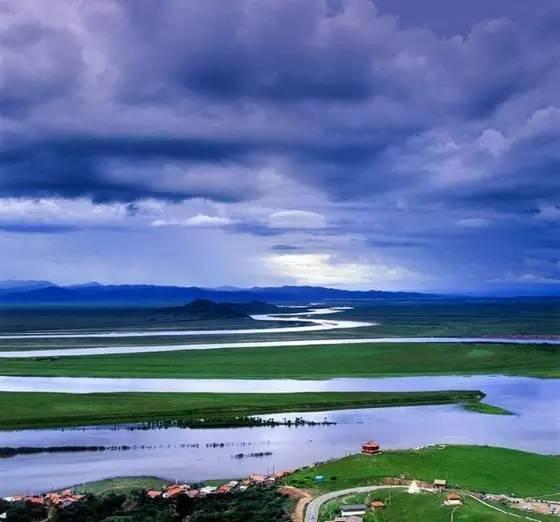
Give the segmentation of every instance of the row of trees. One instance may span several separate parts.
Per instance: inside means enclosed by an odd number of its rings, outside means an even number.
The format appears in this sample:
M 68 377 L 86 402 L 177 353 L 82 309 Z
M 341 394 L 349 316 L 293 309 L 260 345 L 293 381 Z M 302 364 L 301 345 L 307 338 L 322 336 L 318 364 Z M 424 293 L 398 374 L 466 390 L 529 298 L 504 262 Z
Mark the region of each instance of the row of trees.
M 173 499 L 149 498 L 144 491 L 136 491 L 128 495 L 114 494 L 101 496 L 89 495 L 82 500 L 64 508 L 52 509 L 27 502 L 9 503 L 0 504 L 0 512 L 7 511 L 7 522 L 34 522 L 47 519 L 53 522 L 137 522 L 144 521 L 167 522 L 182 522 L 186 520 L 190 522 L 289 522 L 293 502 L 287 497 L 280 494 L 275 487 L 255 487 L 243 492 L 239 492 L 195 498 L 191 498 L 186 495 L 179 495 Z

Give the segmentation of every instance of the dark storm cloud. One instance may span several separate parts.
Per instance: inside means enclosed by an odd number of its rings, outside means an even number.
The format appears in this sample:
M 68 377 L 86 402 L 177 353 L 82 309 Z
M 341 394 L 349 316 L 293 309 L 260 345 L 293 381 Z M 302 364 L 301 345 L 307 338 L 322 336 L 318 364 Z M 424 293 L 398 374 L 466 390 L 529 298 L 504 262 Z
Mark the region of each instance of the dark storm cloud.
M 294 245 L 284 244 L 276 244 L 271 247 L 273 250 L 285 252 L 290 251 L 296 251 L 300 250 L 300 247 Z
M 472 0 L 468 3 L 451 2 L 447 0 L 424 0 L 420 2 L 411 2 L 407 0 L 375 0 L 382 13 L 390 13 L 397 14 L 402 25 L 406 27 L 419 27 L 428 28 L 443 36 L 451 36 L 468 32 L 473 25 L 482 20 L 507 17 L 517 23 L 525 23 L 533 18 L 538 11 L 546 11 L 557 6 L 557 0 L 526 0 L 522 2 L 512 2 L 508 0 L 494 0 L 490 2 L 483 0 Z
M 416 248 L 430 245 L 428 241 L 400 239 L 382 239 L 372 238 L 367 241 L 368 245 L 378 248 Z
M 560 199 L 560 40 L 555 22 L 560 12 L 550 0 L 453 3 L 437 0 L 422 3 L 391 0 L 305 1 L 247 0 L 167 1 L 33 2 L 4 3 L 0 11 L 5 29 L 0 39 L 2 55 L 0 197 L 89 199 L 94 202 L 130 202 L 128 217 L 136 217 L 135 205 L 148 198 L 170 203 L 193 199 L 250 205 L 261 198 L 279 197 L 284 186 L 270 180 L 278 179 L 325 198 L 321 212 L 329 223 L 321 235 L 360 234 L 371 250 L 415 249 L 417 263 L 429 265 L 447 253 L 442 241 L 461 243 L 450 256 L 478 267 L 482 258 L 497 272 L 504 261 L 488 259 L 489 244 L 498 245 L 520 270 L 531 249 L 551 240 L 550 232 L 560 221 L 557 203 Z M 260 237 L 288 235 L 294 230 L 272 228 L 264 219 L 241 217 L 227 232 Z M 288 208 L 306 210 L 309 200 L 292 188 Z M 339 205 L 355 203 L 365 209 L 343 213 Z M 300 248 L 288 236 L 276 243 Z
M 528 97 L 557 63 L 557 46 L 537 47 L 533 27 L 523 27 L 506 18 L 479 22 L 463 36 L 441 40 L 428 30 L 402 30 L 394 17 L 379 15 L 373 3 L 363 0 L 334 5 L 318 0 L 304 3 L 250 1 L 189 3 L 170 1 L 159 3 L 148 2 L 87 4 L 79 12 L 82 33 L 26 18 L 8 28 L 2 42 L 10 57 L 4 83 L 3 106 L 7 117 L 24 109 L 33 113 L 8 143 L 0 186 L 2 195 L 60 195 L 64 197 L 88 196 L 97 201 L 114 200 L 132 201 L 148 197 L 177 200 L 206 195 L 203 189 L 191 192 L 172 182 L 159 191 L 141 164 L 163 168 L 166 162 L 265 165 L 273 158 L 281 158 L 287 173 L 321 187 L 336 199 L 397 190 L 425 183 L 422 162 L 417 163 L 418 176 L 410 176 L 399 164 L 399 156 L 411 138 L 437 127 L 479 125 L 514 99 Z M 151 110 L 164 126 L 170 112 L 179 115 L 181 123 L 172 125 L 166 135 L 149 136 L 137 121 L 144 110 Z M 83 116 L 83 125 L 59 123 L 42 107 L 65 95 L 61 108 Z M 110 173 L 113 159 L 137 162 L 138 175 L 124 182 Z M 261 133 L 244 132 L 245 118 L 257 115 L 269 119 Z M 87 102 L 90 97 L 111 115 L 107 126 L 95 119 Z M 190 122 L 196 118 L 214 123 L 226 114 L 220 136 Z M 98 100 L 94 73 L 107 76 L 111 88 Z M 209 190 L 208 196 L 222 201 L 243 199 L 243 195 L 221 194 Z M 30 58 L 36 58 L 44 74 L 28 75 Z M 113 119 L 123 121 L 124 130 L 112 133 Z M 286 128 L 276 134 L 274 117 Z M 301 129 L 309 128 L 309 137 L 302 139 Z
M 227 3 L 211 0 L 202 4 L 173 1 L 163 3 L 141 2 L 126 5 L 123 24 L 128 33 L 140 39 L 148 38 L 154 44 L 148 51 L 163 67 L 164 82 L 146 75 L 148 64 L 143 56 L 146 49 L 132 49 L 122 40 L 115 42 L 116 51 L 127 67 L 127 76 L 133 80 L 123 82 L 124 94 L 136 100 L 161 94 L 178 96 L 183 89 L 206 95 L 236 100 L 242 97 L 270 99 L 276 102 L 301 99 L 336 100 L 357 100 L 369 97 L 375 86 L 374 69 L 368 66 L 372 61 L 371 46 L 361 33 L 364 29 L 351 24 L 328 23 L 330 10 L 323 2 L 254 2 L 236 1 Z M 364 4 L 364 11 L 372 10 Z
M 63 28 L 54 29 L 42 24 L 38 19 L 30 18 L 5 28 L 0 35 L 0 48 L 2 52 L 0 91 L 0 109 L 3 116 L 17 118 L 23 116 L 35 106 L 55 98 L 69 95 L 76 87 L 83 65 L 76 39 L 71 32 Z
M 82 229 L 80 227 L 71 225 L 41 224 L 25 224 L 15 223 L 11 224 L 7 223 L 0 223 L 0 230 L 2 231 L 23 234 L 57 234 L 77 231 Z
M 162 175 L 160 162 L 153 165 L 156 160 L 174 161 L 187 165 L 225 162 L 235 160 L 240 161 L 247 155 L 249 147 L 245 144 L 212 140 L 149 136 L 136 137 L 132 135 L 117 137 L 79 136 L 68 135 L 52 137 L 47 141 L 20 144 L 17 140 L 8 140 L 3 156 L 4 175 L 0 180 L 0 196 L 27 196 L 36 197 L 61 196 L 70 198 L 87 196 L 96 201 L 131 201 L 151 197 L 173 201 L 206 196 L 225 201 L 234 201 L 251 196 L 243 185 L 239 187 L 244 193 L 237 193 L 234 185 L 230 185 L 231 190 L 227 189 L 214 193 L 210 183 L 198 187 L 173 184 L 168 188 L 158 187 Z M 133 162 L 132 170 L 137 169 L 137 175 L 121 179 L 110 161 Z M 155 172 L 146 174 L 146 167 L 151 167 Z

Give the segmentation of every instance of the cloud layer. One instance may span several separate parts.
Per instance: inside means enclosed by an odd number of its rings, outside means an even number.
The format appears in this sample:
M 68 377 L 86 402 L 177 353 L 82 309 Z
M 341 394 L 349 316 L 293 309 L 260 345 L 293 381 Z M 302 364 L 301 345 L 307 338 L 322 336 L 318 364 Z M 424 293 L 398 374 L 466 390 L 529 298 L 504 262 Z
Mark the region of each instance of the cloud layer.
M 221 257 L 218 240 L 242 247 L 230 260 L 250 266 L 263 261 L 258 283 L 312 281 L 312 274 L 303 275 L 300 260 L 313 259 L 316 273 L 344 275 L 332 283 L 343 287 L 348 270 L 348 285 L 423 289 L 550 288 L 560 279 L 559 231 L 560 217 L 560 39 L 557 29 L 560 13 L 551 1 L 541 0 L 530 13 L 504 4 L 501 12 L 489 12 L 482 0 L 458 6 L 454 17 L 434 0 L 422 12 L 407 3 L 386 0 L 310 1 L 243 0 L 194 2 L 164 1 L 35 2 L 0 3 L 2 70 L 0 90 L 2 148 L 0 185 L 0 246 L 24 240 L 22 234 L 51 232 L 47 251 L 73 248 L 69 234 L 94 234 L 104 252 L 103 230 L 124 235 L 130 241 L 166 242 L 170 231 L 182 242 L 191 242 L 202 227 Z M 178 283 L 224 284 L 221 270 L 172 277 Z M 1 268 L 12 277 L 43 277 L 38 268 L 28 273 L 4 260 Z M 117 264 L 105 261 L 102 275 L 108 280 L 127 280 Z M 135 277 L 153 282 L 161 271 L 152 260 Z M 96 280 L 97 263 L 89 258 L 90 273 Z M 252 268 L 235 276 L 246 281 L 254 272 Z

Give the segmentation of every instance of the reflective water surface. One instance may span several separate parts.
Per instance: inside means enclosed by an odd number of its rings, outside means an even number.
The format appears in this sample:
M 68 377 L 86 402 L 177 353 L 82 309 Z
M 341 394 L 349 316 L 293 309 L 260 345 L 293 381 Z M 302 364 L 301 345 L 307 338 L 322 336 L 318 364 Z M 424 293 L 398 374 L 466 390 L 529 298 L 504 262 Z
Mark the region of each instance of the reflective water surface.
M 133 346 L 119 346 L 84 348 L 62 348 L 0 351 L 0 358 L 25 358 L 71 356 L 122 354 L 183 351 L 188 350 L 203 350 L 233 348 L 242 348 L 296 346 L 300 347 L 326 345 L 370 344 L 375 343 L 387 344 L 398 343 L 419 344 L 432 343 L 503 343 L 515 345 L 528 345 L 541 344 L 560 345 L 560 339 L 556 338 L 547 339 L 526 337 L 522 338 L 496 337 L 376 337 L 372 338 L 322 339 L 261 341 L 255 341 L 228 343 L 223 342 L 217 343 L 189 344 L 165 345 L 160 344 Z M 220 333 L 224 333 L 223 329 Z
M 136 448 L 128 451 L 115 451 L 28 455 L 0 460 L 0 495 L 40 491 L 117 475 L 158 475 L 169 479 L 192 480 L 239 477 L 253 473 L 292 468 L 358 451 L 362 442 L 375 438 L 386 448 L 406 448 L 435 443 L 459 443 L 496 445 L 544 453 L 560 454 L 560 379 L 545 380 L 528 378 L 480 376 L 476 377 L 425 377 L 374 379 L 335 379 L 327 381 L 297 381 L 283 380 L 261 381 L 187 381 L 188 386 L 197 385 L 196 391 L 264 391 L 263 385 L 268 392 L 342 390 L 392 390 L 479 389 L 487 393 L 487 401 L 513 411 L 513 416 L 486 415 L 465 411 L 459 406 L 406 407 L 328 412 L 280 414 L 276 418 L 301 416 L 311 420 L 329 420 L 337 422 L 335 426 L 277 427 L 196 430 L 171 428 L 158 430 L 137 431 L 108 427 L 56 430 L 27 430 L 0 432 L 0 446 L 126 445 Z M 262 458 L 233 459 L 233 454 L 269 451 L 273 454 Z M 146 380 L 139 379 L 139 389 L 146 389 Z
M 147 329 L 128 331 L 99 330 L 87 332 L 79 330 L 63 330 L 51 332 L 0 334 L 0 340 L 42 340 L 49 341 L 55 339 L 65 340 L 102 339 L 114 339 L 116 346 L 76 347 L 55 347 L 19 350 L 0 350 L 0 358 L 22 358 L 72 356 L 121 354 L 238 348 L 333 345 L 375 343 L 492 343 L 525 344 L 560 344 L 560 339 L 556 337 L 527 337 L 519 338 L 504 336 L 482 337 L 473 336 L 453 337 L 372 337 L 368 338 L 284 340 L 177 344 L 167 344 L 170 338 L 216 336 L 299 333 L 353 329 L 379 325 L 374 321 L 358 321 L 315 317 L 340 313 L 352 307 L 338 307 L 318 308 L 292 313 L 268 314 L 253 315 L 252 318 L 258 321 L 290 322 L 293 326 L 242 329 L 184 330 L 163 330 Z M 135 346 L 118 345 L 119 340 L 141 338 L 148 339 L 148 343 Z M 154 344 L 149 344 L 149 338 L 154 338 Z
M 250 317 L 257 321 L 266 321 L 298 323 L 308 323 L 304 325 L 299 325 L 283 327 L 204 330 L 173 330 L 169 329 L 161 330 L 148 329 L 135 331 L 96 331 L 88 332 L 66 331 L 10 334 L 0 334 L 0 340 L 30 339 L 83 338 L 108 338 L 190 336 L 223 335 L 287 333 L 306 332 L 364 327 L 374 325 L 374 322 L 369 322 L 345 320 L 330 320 L 308 317 L 316 315 L 328 315 L 341 312 L 352 307 L 331 307 L 313 309 L 304 312 L 292 313 L 257 314 Z
M 108 378 L 86 377 L 26 377 L 0 376 L 0 391 L 79 393 L 112 392 L 161 392 L 270 393 L 369 391 L 401 391 L 464 390 L 479 389 L 489 394 L 491 400 L 495 396 L 499 399 L 504 395 L 504 391 L 513 388 L 517 394 L 528 388 L 541 387 L 548 383 L 557 394 L 560 390 L 555 384 L 559 379 L 542 380 L 534 378 L 480 375 L 482 376 L 425 376 L 369 378 L 337 378 L 322 380 L 276 379 L 184 379 L 162 378 Z

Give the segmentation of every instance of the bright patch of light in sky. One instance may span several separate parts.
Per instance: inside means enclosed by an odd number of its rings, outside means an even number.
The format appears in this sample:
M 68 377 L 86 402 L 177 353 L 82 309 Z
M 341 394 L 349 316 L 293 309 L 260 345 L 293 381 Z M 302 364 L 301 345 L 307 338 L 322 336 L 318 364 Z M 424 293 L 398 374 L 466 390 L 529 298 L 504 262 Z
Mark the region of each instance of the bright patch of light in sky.
M 338 259 L 331 254 L 321 253 L 323 254 L 294 254 L 276 255 L 268 257 L 267 261 L 272 270 L 279 275 L 287 277 L 297 284 L 306 285 L 335 286 L 343 285 L 349 288 L 369 288 L 373 286 L 384 288 L 398 287 L 414 279 L 417 275 L 403 267 L 374 263 L 357 263 Z

